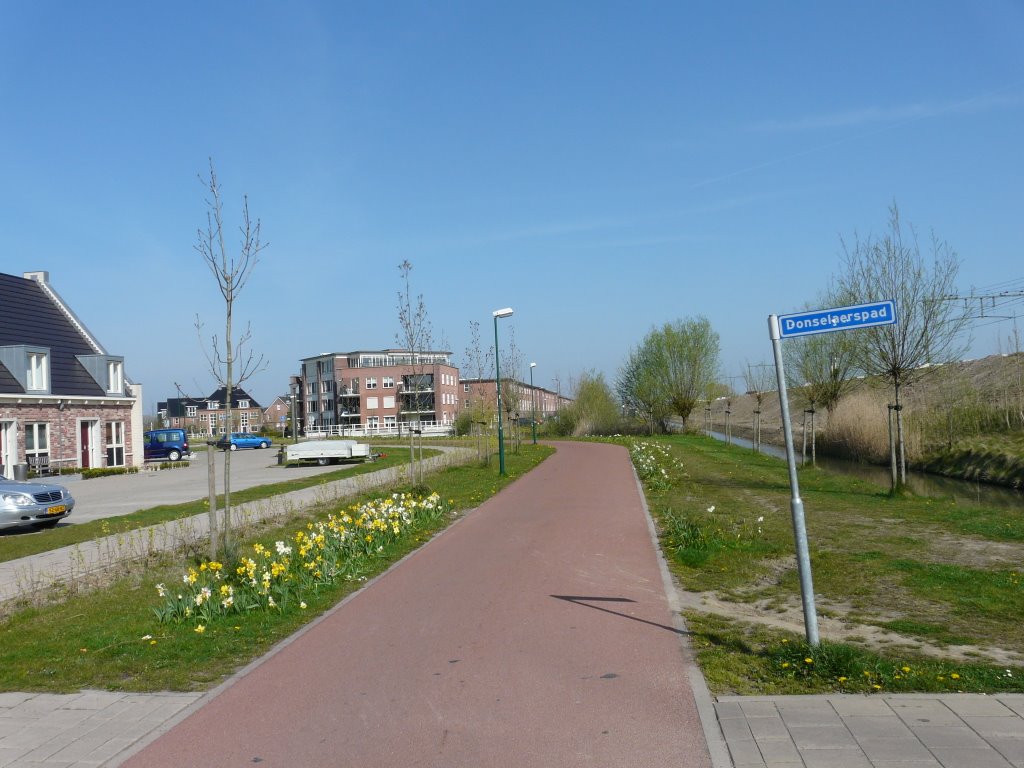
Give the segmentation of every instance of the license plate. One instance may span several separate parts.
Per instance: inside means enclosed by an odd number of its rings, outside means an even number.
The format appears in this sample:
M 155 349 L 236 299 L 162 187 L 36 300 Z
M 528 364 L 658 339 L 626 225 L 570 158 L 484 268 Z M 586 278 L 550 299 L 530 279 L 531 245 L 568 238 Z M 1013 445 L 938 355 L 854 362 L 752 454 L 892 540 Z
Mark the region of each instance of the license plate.
M 61 514 L 67 511 L 66 505 L 56 505 L 48 508 L 46 512 L 49 515 L 54 515 Z

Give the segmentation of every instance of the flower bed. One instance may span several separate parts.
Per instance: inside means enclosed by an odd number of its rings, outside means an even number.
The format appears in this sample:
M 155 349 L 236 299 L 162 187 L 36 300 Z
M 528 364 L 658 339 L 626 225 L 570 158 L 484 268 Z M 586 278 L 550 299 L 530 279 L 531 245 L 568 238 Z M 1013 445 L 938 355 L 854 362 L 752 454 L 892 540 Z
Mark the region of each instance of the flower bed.
M 388 497 L 353 506 L 295 532 L 289 541 L 276 541 L 272 547 L 257 542 L 231 569 L 219 562 L 209 561 L 188 569 L 175 589 L 159 583 L 156 589 L 163 602 L 153 610 L 162 623 L 194 623 L 196 632 L 202 633 L 208 624 L 231 614 L 307 607 L 304 598 L 321 587 L 358 574 L 366 559 L 382 552 L 389 545 L 403 538 L 420 523 L 434 522 L 450 510 L 436 493 L 423 497 L 395 493 Z

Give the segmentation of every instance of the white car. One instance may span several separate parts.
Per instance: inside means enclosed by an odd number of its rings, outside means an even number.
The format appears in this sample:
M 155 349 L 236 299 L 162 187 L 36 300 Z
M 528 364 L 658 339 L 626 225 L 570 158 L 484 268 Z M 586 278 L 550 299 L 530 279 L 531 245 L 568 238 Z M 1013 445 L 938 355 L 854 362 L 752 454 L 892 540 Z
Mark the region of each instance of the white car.
M 75 500 L 64 486 L 46 483 L 15 481 L 0 475 L 0 529 L 19 526 L 31 526 L 40 528 L 53 527 L 62 519 L 70 515 L 75 505 Z

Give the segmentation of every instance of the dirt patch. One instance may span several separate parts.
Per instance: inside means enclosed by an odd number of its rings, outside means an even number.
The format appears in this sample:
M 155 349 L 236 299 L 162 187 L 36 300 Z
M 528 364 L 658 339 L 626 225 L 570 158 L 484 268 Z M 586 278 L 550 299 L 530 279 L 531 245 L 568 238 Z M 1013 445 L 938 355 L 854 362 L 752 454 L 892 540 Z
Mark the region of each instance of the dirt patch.
M 824 609 L 830 614 L 839 614 L 839 618 L 832 616 L 818 615 L 819 637 L 836 642 L 857 643 L 873 651 L 889 651 L 899 648 L 936 658 L 962 662 L 983 660 L 1002 666 L 1024 665 L 1024 655 L 1004 649 L 964 645 L 937 645 L 872 625 L 858 623 L 846 617 L 853 611 L 851 607 L 829 603 Z M 805 633 L 802 606 L 796 598 L 763 600 L 752 602 L 733 602 L 721 599 L 715 592 L 688 592 L 676 589 L 683 610 L 692 610 L 791 632 L 800 635 Z

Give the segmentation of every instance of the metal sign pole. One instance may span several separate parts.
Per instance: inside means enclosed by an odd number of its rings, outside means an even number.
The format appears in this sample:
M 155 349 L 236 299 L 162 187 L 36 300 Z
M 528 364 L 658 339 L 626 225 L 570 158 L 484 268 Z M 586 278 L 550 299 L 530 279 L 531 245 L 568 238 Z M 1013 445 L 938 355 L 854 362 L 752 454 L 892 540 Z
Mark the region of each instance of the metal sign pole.
M 796 463 L 781 346 L 781 336 L 778 315 L 769 315 L 769 328 L 775 362 L 791 490 L 791 515 L 795 541 L 804 617 L 806 638 L 809 645 L 818 646 L 819 640 L 815 602 L 803 503 L 800 497 Z

